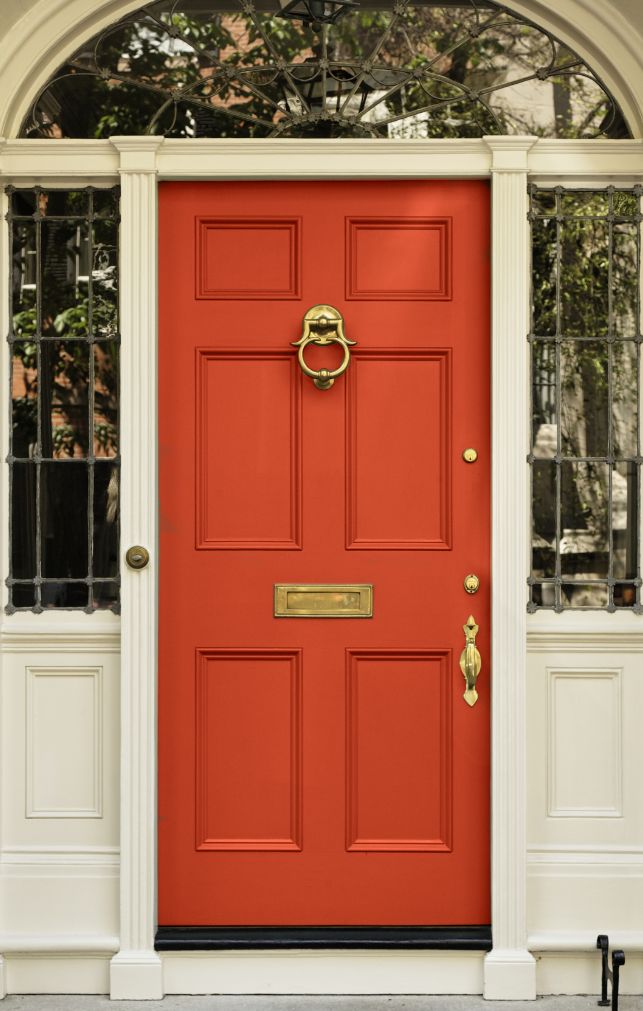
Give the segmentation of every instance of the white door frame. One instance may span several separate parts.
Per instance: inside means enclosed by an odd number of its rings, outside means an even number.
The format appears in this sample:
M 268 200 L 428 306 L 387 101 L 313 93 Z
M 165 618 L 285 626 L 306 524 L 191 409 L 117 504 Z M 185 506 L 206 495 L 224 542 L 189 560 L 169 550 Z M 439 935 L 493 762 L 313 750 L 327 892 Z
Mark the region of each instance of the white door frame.
M 526 945 L 526 707 L 526 577 L 528 573 L 528 402 L 529 238 L 527 215 L 527 181 L 585 185 L 630 184 L 640 179 L 643 169 L 642 141 L 554 141 L 523 137 L 491 137 L 478 140 L 377 141 L 255 140 L 169 140 L 141 137 L 115 137 L 108 141 L 72 141 L 0 140 L 0 183 L 53 185 L 121 183 L 122 479 L 122 550 L 135 543 L 150 547 L 151 563 L 145 571 L 122 570 L 121 774 L 121 900 L 120 949 L 111 962 L 111 993 L 114 998 L 161 998 L 164 989 L 162 960 L 154 950 L 156 919 L 156 649 L 157 635 L 156 290 L 157 179 L 490 178 L 492 183 L 492 488 L 493 658 L 491 867 L 493 948 L 484 961 L 484 991 L 486 998 L 533 999 L 536 995 L 535 962 Z M 31 626 L 36 636 L 40 615 L 16 615 L 3 618 L 3 630 Z M 7 270 L 2 279 L 0 317 L 7 323 Z M 90 616 L 94 632 L 103 616 Z M 396 953 L 378 952 L 383 961 Z

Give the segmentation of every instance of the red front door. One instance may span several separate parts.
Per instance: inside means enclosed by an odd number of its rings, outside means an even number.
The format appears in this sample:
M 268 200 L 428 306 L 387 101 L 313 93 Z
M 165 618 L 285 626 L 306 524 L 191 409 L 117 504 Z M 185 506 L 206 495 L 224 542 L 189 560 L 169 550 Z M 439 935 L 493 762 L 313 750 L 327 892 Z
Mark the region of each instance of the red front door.
M 160 186 L 160 371 L 159 918 L 160 925 L 469 925 L 489 923 L 489 725 L 490 671 L 488 186 L 481 182 L 351 182 L 167 183 Z M 295 347 L 307 309 L 321 302 L 338 308 L 353 346 L 347 371 L 323 391 L 301 372 Z M 361 594 L 352 584 L 373 585 L 373 617 L 274 617 L 274 584 L 334 584 L 333 606 L 352 608 Z M 482 664 L 477 705 L 467 705 L 459 662 L 468 614 L 475 615 Z M 336 346 L 308 346 L 305 360 L 315 369 L 335 369 L 342 355 Z M 481 587 L 474 597 L 462 585 L 466 574 L 477 573 Z M 477 463 L 462 459 L 468 447 L 478 450 Z

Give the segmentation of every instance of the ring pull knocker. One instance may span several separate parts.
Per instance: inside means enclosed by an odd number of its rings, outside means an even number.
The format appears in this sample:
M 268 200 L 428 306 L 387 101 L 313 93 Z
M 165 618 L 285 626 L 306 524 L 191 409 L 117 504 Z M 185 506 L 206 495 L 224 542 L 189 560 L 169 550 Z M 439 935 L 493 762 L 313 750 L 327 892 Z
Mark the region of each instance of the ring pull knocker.
M 350 346 L 355 345 L 357 341 L 349 340 L 344 334 L 344 322 L 341 313 L 332 306 L 325 304 L 318 304 L 309 309 L 304 316 L 302 337 L 298 340 L 291 343 L 298 348 L 298 360 L 303 373 L 312 378 L 315 387 L 321 390 L 328 390 L 333 384 L 335 379 L 347 369 L 350 361 Z M 333 343 L 339 344 L 343 351 L 343 360 L 335 370 L 321 369 L 317 371 L 310 368 L 306 363 L 304 353 L 308 344 L 327 346 Z

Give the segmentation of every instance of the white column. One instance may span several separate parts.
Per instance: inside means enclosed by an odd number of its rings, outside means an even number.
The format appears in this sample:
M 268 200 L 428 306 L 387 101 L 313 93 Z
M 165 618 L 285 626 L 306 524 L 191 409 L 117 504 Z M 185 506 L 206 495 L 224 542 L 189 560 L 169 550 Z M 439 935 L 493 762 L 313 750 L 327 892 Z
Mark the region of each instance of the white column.
M 484 996 L 488 999 L 528 1000 L 536 997 L 536 962 L 527 949 L 526 900 L 526 616 L 528 560 L 528 410 L 529 400 L 528 345 L 530 272 L 527 183 L 528 153 L 535 141 L 534 137 L 485 137 L 492 155 L 492 514 L 493 629 L 492 650 L 493 691 L 492 714 L 492 922 L 493 948 L 485 960 Z
M 121 354 L 121 558 L 122 592 L 121 726 L 121 830 L 120 949 L 111 962 L 110 983 L 111 999 L 160 999 L 163 995 L 161 960 L 154 949 L 156 874 L 156 733 L 157 565 L 156 370 L 157 232 L 156 153 L 162 138 L 114 137 L 112 142 L 120 154 L 121 200 L 121 248 L 120 271 L 122 349 Z M 127 568 L 124 554 L 131 545 L 142 545 L 150 551 L 150 563 L 141 571 Z

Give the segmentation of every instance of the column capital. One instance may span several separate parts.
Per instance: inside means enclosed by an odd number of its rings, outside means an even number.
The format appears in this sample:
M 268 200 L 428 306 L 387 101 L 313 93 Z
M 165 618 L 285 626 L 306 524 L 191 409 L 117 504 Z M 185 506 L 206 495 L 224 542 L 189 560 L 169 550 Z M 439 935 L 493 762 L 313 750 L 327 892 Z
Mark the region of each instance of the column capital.
M 120 155 L 119 169 L 120 173 L 157 173 L 157 153 L 165 138 L 157 136 L 111 136 L 110 142 Z
M 482 137 L 491 154 L 491 173 L 514 172 L 521 172 L 526 173 L 528 169 L 528 155 L 538 138 L 531 135 L 501 136 L 494 135 Z

